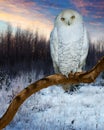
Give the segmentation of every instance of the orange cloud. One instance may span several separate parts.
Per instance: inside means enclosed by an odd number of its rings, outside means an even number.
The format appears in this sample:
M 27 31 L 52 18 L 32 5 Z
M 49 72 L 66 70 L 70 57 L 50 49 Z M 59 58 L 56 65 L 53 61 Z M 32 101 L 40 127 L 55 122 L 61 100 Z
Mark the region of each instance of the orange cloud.
M 14 26 L 19 26 L 25 29 L 28 28 L 33 30 L 37 30 L 38 28 L 38 31 L 42 34 L 43 34 L 48 38 L 50 34 L 50 32 L 52 29 L 52 25 L 51 21 L 46 18 L 46 16 L 40 13 L 39 12 L 40 8 L 35 4 L 37 3 L 31 2 L 25 2 L 24 0 L 20 0 L 22 1 L 20 2 L 17 0 L 11 1 L 13 0 L 0 0 L 0 20 L 7 22 L 9 22 Z M 32 9 L 33 8 L 35 9 Z

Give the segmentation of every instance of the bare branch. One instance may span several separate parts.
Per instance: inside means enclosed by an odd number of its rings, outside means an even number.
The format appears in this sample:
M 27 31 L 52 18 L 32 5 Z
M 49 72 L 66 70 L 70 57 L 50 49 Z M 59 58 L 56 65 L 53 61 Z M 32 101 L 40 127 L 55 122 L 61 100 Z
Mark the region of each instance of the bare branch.
M 68 79 L 66 76 L 59 74 L 57 74 L 51 75 L 40 80 L 36 81 L 36 82 L 31 84 L 23 90 L 14 98 L 12 102 L 9 106 L 7 110 L 4 115 L 0 118 L 0 130 L 7 126 L 12 120 L 16 113 L 18 109 L 24 101 L 34 93 L 38 92 L 39 91 L 44 88 L 47 88 L 48 86 L 62 84 L 72 84 L 85 83 L 89 83 L 93 82 L 100 73 L 100 72 L 104 71 L 104 58 L 103 56 L 99 62 L 98 60 L 98 62 L 90 71 L 84 72 L 78 73 L 80 72 L 78 72 L 74 74 L 70 73 L 68 77 Z

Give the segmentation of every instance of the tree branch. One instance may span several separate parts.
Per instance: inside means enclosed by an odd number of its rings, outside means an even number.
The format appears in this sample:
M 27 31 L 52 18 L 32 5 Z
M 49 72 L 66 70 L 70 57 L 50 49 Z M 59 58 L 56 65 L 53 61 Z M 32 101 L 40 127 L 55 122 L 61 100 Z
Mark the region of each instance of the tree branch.
M 24 101 L 34 93 L 38 92 L 39 91 L 44 88 L 47 88 L 48 86 L 62 84 L 74 84 L 85 83 L 89 83 L 93 82 L 100 73 L 100 72 L 104 71 L 104 58 L 103 56 L 99 62 L 98 60 L 98 63 L 90 70 L 86 72 L 77 72 L 74 74 L 70 73 L 68 76 L 68 79 L 66 76 L 59 74 L 50 75 L 50 76 L 43 78 L 39 80 L 34 83 L 31 84 L 19 93 L 13 100 L 9 106 L 7 110 L 4 115 L 0 118 L 0 130 L 7 126 L 12 120 L 16 113 L 18 109 Z

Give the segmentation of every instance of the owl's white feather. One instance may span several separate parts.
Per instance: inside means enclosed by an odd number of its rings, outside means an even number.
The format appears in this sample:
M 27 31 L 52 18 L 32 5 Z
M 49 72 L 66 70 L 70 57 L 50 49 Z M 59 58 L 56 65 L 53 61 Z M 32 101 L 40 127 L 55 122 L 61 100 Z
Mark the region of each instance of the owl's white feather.
M 54 28 L 50 36 L 50 44 L 51 54 L 53 62 L 54 69 L 56 73 L 61 73 L 67 76 L 71 72 L 78 72 L 82 70 L 82 68 L 85 64 L 85 62 L 88 52 L 89 45 L 88 40 L 86 29 L 83 23 L 83 20 L 81 15 L 75 11 L 73 10 L 64 10 L 56 17 L 55 21 Z

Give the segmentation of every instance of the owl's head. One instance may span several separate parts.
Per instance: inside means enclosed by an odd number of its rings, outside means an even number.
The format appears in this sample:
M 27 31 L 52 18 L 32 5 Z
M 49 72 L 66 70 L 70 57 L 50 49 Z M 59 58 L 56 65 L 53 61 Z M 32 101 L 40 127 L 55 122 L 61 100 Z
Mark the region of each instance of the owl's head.
M 64 10 L 56 17 L 55 22 L 56 27 L 57 25 L 61 26 L 64 25 L 69 27 L 74 24 L 82 23 L 82 16 L 77 12 L 73 10 L 70 9 Z

